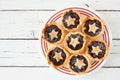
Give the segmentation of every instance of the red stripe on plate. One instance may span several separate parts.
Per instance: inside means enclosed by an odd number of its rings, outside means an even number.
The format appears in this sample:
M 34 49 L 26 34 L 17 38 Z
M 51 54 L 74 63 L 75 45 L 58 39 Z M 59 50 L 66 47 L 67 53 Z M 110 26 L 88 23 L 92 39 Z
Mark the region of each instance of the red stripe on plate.
M 42 37 L 41 39 L 41 45 L 44 56 L 46 57 L 43 46 L 44 46 L 43 43 Z
M 89 68 L 93 68 L 96 64 L 98 64 L 99 61 L 95 61 L 94 65 L 93 63 L 92 66 Z
M 62 16 L 58 16 L 54 19 L 53 20 L 54 22 L 60 18 Z
M 59 68 L 65 71 L 70 72 L 70 70 L 64 67 Z
M 103 35 L 103 40 L 105 40 L 105 31 Z
M 93 65 L 97 62 L 95 60 L 94 63 L 93 61 L 91 65 Z
M 108 36 L 108 46 L 110 46 L 110 36 L 107 28 L 106 26 L 106 31 L 108 35 L 107 38 Z
M 61 14 L 56 15 L 56 17 L 51 20 L 51 22 L 55 22 L 56 20 L 60 18 L 63 13 L 59 13 Z
M 46 53 L 48 49 L 46 48 L 48 48 L 47 43 L 46 41 L 45 43 Z
M 46 42 L 46 50 L 48 50 L 48 44 Z
M 89 71 L 88 72 L 88 73 L 94 70 L 99 66 L 101 66 L 99 65 L 104 61 L 102 60 L 99 64 L 98 66 L 97 64 L 97 66 Z
M 77 10 L 77 11 L 81 12 L 79 13 L 84 15 L 85 14 L 87 16 L 94 16 L 90 14 L 83 11 Z
M 106 37 L 106 33 L 104 31 L 104 40 L 107 44 Z
M 108 39 L 106 35 L 106 31 L 105 33 L 105 41 L 108 45 Z
M 45 40 L 44 42 L 44 44 L 45 54 L 47 52 L 46 47 L 45 43 L 46 44 Z
M 66 74 L 71 75 L 75 75 L 75 74 L 67 72 L 62 71 L 61 69 L 56 69 L 59 71 Z

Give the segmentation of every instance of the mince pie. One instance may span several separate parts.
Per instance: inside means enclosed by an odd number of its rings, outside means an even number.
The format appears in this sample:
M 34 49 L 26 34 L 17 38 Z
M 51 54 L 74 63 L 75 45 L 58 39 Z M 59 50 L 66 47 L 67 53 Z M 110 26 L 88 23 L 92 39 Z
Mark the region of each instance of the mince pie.
M 94 41 L 90 41 L 86 47 L 87 47 L 87 52 L 86 53 L 90 59 L 97 60 L 103 60 L 108 54 L 108 48 L 107 44 L 103 41 L 99 41 L 98 40 Z
M 83 74 L 87 72 L 90 67 L 90 63 L 88 58 L 84 55 L 80 54 L 73 54 L 73 56 L 72 54 L 68 60 L 69 69 L 73 72 L 77 74 Z
M 85 41 L 85 36 L 79 32 L 69 32 L 66 36 L 64 41 L 64 45 L 67 50 L 71 53 L 74 53 L 82 51 L 84 49 Z
M 81 22 L 81 18 L 82 18 L 79 12 L 73 10 L 69 10 L 63 13 L 62 22 L 65 29 L 65 30 L 70 31 L 76 31 L 80 26 Z
M 61 28 L 64 28 L 60 25 L 55 23 L 49 23 L 51 24 L 46 24 L 45 28 L 43 29 L 42 34 L 43 40 L 44 38 L 47 42 L 52 43 L 59 43 L 63 40 L 64 36 L 64 30 Z
M 68 53 L 66 50 L 61 47 L 57 47 L 59 46 L 53 48 L 49 50 L 48 49 L 47 56 L 48 64 L 52 65 L 54 68 L 57 68 L 63 65 L 65 64 L 63 63 L 65 63 L 67 59 L 69 54 Z
M 100 36 L 102 33 L 103 35 L 104 29 L 104 25 L 102 21 L 100 19 L 92 17 L 89 17 L 85 18 L 85 19 L 82 24 L 82 32 L 90 38 L 96 38 Z

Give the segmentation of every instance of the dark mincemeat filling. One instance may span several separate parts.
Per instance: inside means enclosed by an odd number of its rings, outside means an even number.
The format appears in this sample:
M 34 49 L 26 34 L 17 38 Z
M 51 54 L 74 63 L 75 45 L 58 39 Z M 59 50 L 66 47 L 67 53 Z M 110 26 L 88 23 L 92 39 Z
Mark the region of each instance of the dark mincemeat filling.
M 102 30 L 101 26 L 101 22 L 99 22 L 99 21 L 95 19 L 96 20 L 87 20 L 85 24 L 86 29 L 84 30 L 86 34 L 90 35 L 91 36 L 97 36 Z M 89 32 L 89 24 L 94 24 L 95 22 L 97 28 L 98 26 L 99 30 L 98 28 L 95 33 L 91 32 Z
M 83 36 L 79 34 L 70 34 L 72 35 L 68 36 L 67 45 L 70 49 L 74 50 L 78 50 L 82 48 L 83 46 L 84 41 L 83 40 Z M 71 38 L 76 38 L 77 36 L 78 40 L 80 43 L 75 46 L 77 47 L 74 47 L 74 46 L 70 44 L 71 40 Z
M 70 60 L 69 64 L 71 69 L 74 71 L 80 73 L 78 72 L 83 72 L 87 69 L 88 65 L 88 62 L 85 57 L 79 55 L 77 56 L 73 56 Z M 82 60 L 83 58 L 83 60 L 86 65 L 81 67 L 81 68 L 80 70 L 78 66 L 75 66 L 76 61 L 77 59 Z
M 92 41 L 90 45 L 88 45 L 89 50 L 89 54 L 94 58 L 99 58 L 99 59 L 103 57 L 104 57 L 106 49 L 105 45 L 104 44 L 104 43 L 96 41 Z M 92 53 L 92 46 L 97 47 L 95 46 L 99 46 L 102 51 L 97 54 L 99 55 L 97 55 L 94 53 Z
M 65 52 L 61 49 L 57 47 L 53 50 L 51 51 L 50 52 L 48 56 L 49 56 L 49 59 L 54 65 L 59 66 L 63 64 L 66 58 L 66 56 Z M 57 53 L 62 52 L 62 55 L 61 55 L 63 59 L 61 59 L 61 60 L 57 62 L 55 58 L 52 58 L 55 56 L 55 52 L 59 52 Z
M 70 11 L 66 13 L 63 17 L 63 20 L 62 20 L 65 27 L 69 29 L 76 28 L 77 28 L 77 27 L 80 22 L 79 20 L 80 18 L 76 13 L 71 10 Z M 75 23 L 74 21 L 75 25 L 73 25 L 67 26 L 67 24 L 66 20 L 67 20 L 70 15 L 72 18 L 75 18 Z
M 60 29 L 55 25 L 52 25 L 48 26 L 45 30 L 45 34 L 44 35 L 46 40 L 53 43 L 59 41 L 61 37 L 62 33 Z M 59 33 L 57 35 L 58 37 L 59 38 L 55 38 L 51 39 L 51 36 L 49 34 L 53 29 Z

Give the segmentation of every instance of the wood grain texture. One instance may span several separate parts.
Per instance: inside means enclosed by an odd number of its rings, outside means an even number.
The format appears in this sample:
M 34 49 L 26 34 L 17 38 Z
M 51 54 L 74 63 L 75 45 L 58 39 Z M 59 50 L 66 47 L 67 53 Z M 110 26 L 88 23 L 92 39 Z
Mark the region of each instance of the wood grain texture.
M 112 80 L 116 79 L 115 80 L 119 79 L 120 69 L 116 68 L 102 68 L 99 70 L 91 74 L 86 76 L 81 76 L 83 77 L 79 76 L 73 76 L 69 75 L 69 76 L 59 72 L 50 68 L 0 68 L 0 74 L 1 76 L 2 74 L 1 79 L 6 80 L 10 79 L 11 80 L 35 80 L 33 79 L 38 80 L 42 79 L 45 80 L 54 80 L 52 79 L 59 80 L 63 79 L 66 80 L 91 80 L 89 79 L 94 80 L 104 80 L 104 79 L 108 80 Z
M 120 53 L 120 33 L 119 29 L 120 9 L 120 5 L 119 7 L 120 1 L 118 0 L 68 0 L 56 0 L 58 1 L 45 0 L 0 0 L 0 75 L 2 75 L 0 78 L 2 80 L 41 80 L 39 79 L 48 80 L 54 80 L 52 79 L 59 80 L 63 79 L 66 80 L 112 80 L 116 80 L 120 79 L 120 62 L 119 64 L 120 58 L 119 59 Z M 97 11 L 103 18 L 106 24 L 110 27 L 112 36 L 113 38 L 111 45 L 110 55 L 109 56 L 102 68 L 95 72 L 89 75 L 81 77 L 79 76 L 69 76 L 61 73 L 57 71 L 52 68 L 50 68 L 45 59 L 41 50 L 41 48 L 39 38 L 41 35 L 41 31 L 44 26 L 44 25 L 49 18 L 58 10 L 62 8 L 68 7 L 72 7 L 73 6 L 77 6 L 77 7 L 81 6 L 85 7 L 89 7 Z
M 38 38 L 43 27 L 46 22 L 52 15 L 56 13 L 55 11 L 16 11 L 18 12 L 14 11 L 7 11 L 3 12 L 5 11 L 0 11 L 0 39 L 5 38 L 3 39 L 12 38 Z M 120 39 L 119 23 L 120 13 L 120 12 L 98 12 L 103 18 L 105 22 L 108 26 L 109 28 L 110 26 L 112 36 L 114 39 L 118 38 Z
M 15 67 L 20 66 L 29 66 L 27 67 L 32 66 L 48 66 L 47 62 L 45 58 L 41 49 L 41 48 L 40 44 L 41 45 L 39 40 L 0 40 L 0 66 L 17 66 Z M 120 63 L 118 63 L 120 54 L 120 52 L 118 48 L 120 48 L 120 45 L 117 45 L 119 42 L 115 40 L 113 40 L 112 48 L 110 52 L 111 53 L 105 65 L 103 66 L 108 67 L 112 67 L 119 66 L 120 68 Z
M 120 5 L 120 1 L 116 0 L 115 1 L 113 0 L 104 0 L 106 1 L 92 0 L 93 1 L 89 0 L 75 0 L 77 1 L 73 0 L 65 0 L 67 1 L 61 0 L 54 1 L 48 0 L 29 0 L 31 1 L 23 0 L 0 0 L 0 9 L 3 10 L 12 10 L 10 9 L 16 10 L 21 9 L 19 10 L 34 9 L 57 9 L 66 7 L 71 6 L 88 6 L 94 9 L 99 10 L 119 10 L 120 8 L 119 3 Z
M 50 17 L 49 15 L 50 15 L 54 12 L 50 11 L 45 12 L 47 11 L 38 12 L 40 11 L 36 12 L 26 12 L 22 11 L 18 12 L 11 11 L 13 12 L 0 12 L 0 14 L 4 14 L 2 15 L 0 15 L 0 22 L 1 20 L 0 25 L 1 25 L 0 28 L 1 28 L 0 30 L 0 34 L 1 34 L 0 38 L 16 38 L 14 37 L 19 38 L 33 38 L 38 37 L 39 34 L 41 29 L 42 29 L 44 21 Z
M 21 53 L 25 54 L 24 53 L 28 54 L 31 53 L 31 54 L 33 53 L 37 53 L 41 52 L 41 50 L 40 41 L 38 40 L 0 40 L 0 46 L 1 44 L 0 49 L 0 53 L 2 54 L 11 52 L 12 53 L 18 53 L 16 52 Z M 113 54 L 119 54 L 120 53 L 119 49 L 120 47 L 119 42 L 120 44 L 120 41 L 116 40 L 113 40 L 111 45 L 111 49 L 112 48 L 110 52 Z

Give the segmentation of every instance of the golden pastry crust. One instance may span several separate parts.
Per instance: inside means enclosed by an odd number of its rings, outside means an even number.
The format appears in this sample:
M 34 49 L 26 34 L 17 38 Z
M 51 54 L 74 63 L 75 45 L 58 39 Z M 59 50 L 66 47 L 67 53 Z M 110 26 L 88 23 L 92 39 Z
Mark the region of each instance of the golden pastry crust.
M 91 39 L 95 39 L 101 36 L 102 34 L 103 36 L 104 30 L 104 26 L 105 26 L 103 21 L 102 20 L 95 17 L 86 17 L 83 22 L 82 25 L 82 33 L 86 35 L 87 37 Z M 85 26 L 85 25 L 88 20 L 96 20 L 100 22 L 101 24 L 101 30 L 99 34 L 92 36 L 89 34 L 85 32 L 86 27 Z M 94 31 L 96 29 L 94 26 Z M 94 25 L 93 23 L 92 25 Z M 90 29 L 90 28 L 89 27 L 89 29 Z M 91 29 L 92 29 L 92 28 L 91 27 Z
M 58 44 L 62 42 L 64 38 L 65 34 L 65 32 L 63 28 L 64 27 L 54 22 L 51 23 L 48 24 L 47 23 L 42 31 L 42 38 L 49 43 L 54 44 Z M 61 36 L 59 40 L 55 42 L 52 42 L 46 39 L 45 35 L 46 29 L 50 27 L 52 25 L 58 26 L 56 27 L 59 28 L 61 31 Z M 59 33 L 58 32 L 58 34 L 59 34 Z
M 70 71 L 78 75 L 82 75 L 88 72 L 91 66 L 89 58 L 84 54 L 86 53 L 74 53 L 76 54 L 72 54 L 71 57 L 70 55 L 67 61 L 69 68 Z M 72 69 L 71 68 L 70 62 L 72 57 L 73 59 L 73 56 L 79 56 L 77 55 L 82 56 L 87 60 L 87 65 L 88 65 L 86 69 L 85 70 L 81 72 L 77 72 Z M 75 62 L 75 64 L 76 64 L 76 63 Z M 84 64 L 84 66 L 85 66 L 85 65 Z
M 88 42 L 86 48 L 85 46 L 86 50 L 86 54 L 91 61 L 97 60 L 97 61 L 106 59 L 106 58 L 108 55 L 108 50 L 109 48 L 105 41 L 95 40 L 91 41 Z M 104 57 L 100 58 L 96 57 L 95 58 L 90 55 L 89 48 L 88 46 L 90 46 L 91 42 L 95 42 L 93 41 L 99 42 L 104 44 L 105 48 Z M 95 46 L 98 48 L 94 50 L 94 53 L 96 51 L 98 57 L 100 51 L 102 51 L 100 48 L 100 47 Z M 92 46 L 92 50 L 93 52 L 93 47 Z M 96 55 L 96 54 L 95 53 L 95 55 Z
M 69 53 L 63 48 L 59 46 L 55 46 L 57 47 L 54 47 L 48 50 L 47 53 L 46 57 L 47 59 L 48 65 L 49 63 L 52 67 L 57 68 L 58 68 L 65 65 L 68 57 L 69 57 Z M 51 51 L 55 50 L 57 48 L 61 49 L 65 52 L 63 54 L 67 55 L 66 56 L 66 57 L 62 64 L 58 65 L 56 65 L 51 61 L 49 56 Z M 54 56 L 55 56 L 55 55 L 54 54 Z M 58 57 L 57 56 L 57 58 L 58 58 Z M 63 60 L 63 57 L 62 58 Z M 59 60 L 60 62 L 60 59 Z
M 68 10 L 63 13 L 62 20 L 62 25 L 63 25 L 65 30 L 68 31 L 72 31 L 73 32 L 78 30 L 81 25 L 81 23 L 82 17 L 78 11 L 70 9 L 71 10 Z M 76 28 L 66 28 L 64 24 L 64 16 L 69 12 L 71 11 L 77 15 L 78 15 L 79 19 L 79 23 Z M 71 21 L 70 23 L 72 23 Z
M 69 53 L 78 53 L 78 52 L 81 52 L 84 51 L 84 47 L 86 42 L 85 40 L 85 35 L 83 35 L 82 33 L 79 32 L 69 32 L 66 36 L 64 40 L 64 46 L 65 48 Z M 77 49 L 77 50 L 72 49 L 70 47 L 68 47 L 68 43 L 67 42 L 69 40 L 69 36 L 71 36 L 73 34 L 73 35 L 76 35 L 78 34 L 83 37 L 82 40 L 83 40 L 83 44 L 82 44 L 82 47 L 80 49 Z M 77 47 L 77 44 L 80 44 L 80 42 L 78 43 L 78 41 L 70 41 L 70 43 L 69 44 L 73 46 L 75 44 L 75 47 Z M 77 37 L 79 39 L 79 37 Z M 75 37 L 74 39 L 76 39 Z M 71 44 L 70 43 L 71 43 Z

